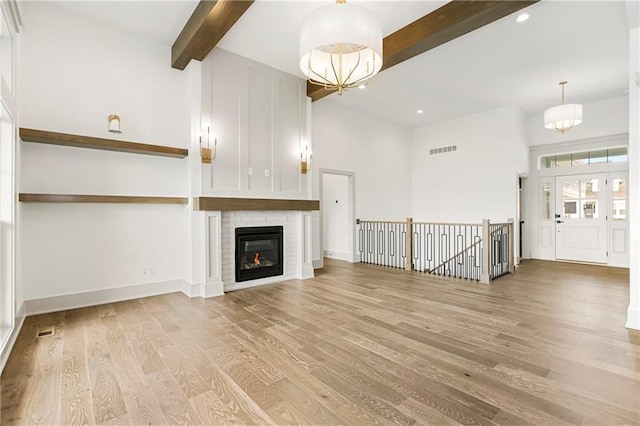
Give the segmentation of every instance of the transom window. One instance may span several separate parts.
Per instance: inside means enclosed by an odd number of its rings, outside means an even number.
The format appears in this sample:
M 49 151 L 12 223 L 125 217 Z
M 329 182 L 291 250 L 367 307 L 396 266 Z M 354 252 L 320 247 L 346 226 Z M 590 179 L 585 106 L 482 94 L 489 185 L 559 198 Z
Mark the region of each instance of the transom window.
M 588 151 L 560 154 L 545 156 L 540 157 L 539 166 L 540 169 L 577 166 L 604 163 L 613 163 L 628 162 L 627 147 L 615 147 L 613 148 L 603 149 Z

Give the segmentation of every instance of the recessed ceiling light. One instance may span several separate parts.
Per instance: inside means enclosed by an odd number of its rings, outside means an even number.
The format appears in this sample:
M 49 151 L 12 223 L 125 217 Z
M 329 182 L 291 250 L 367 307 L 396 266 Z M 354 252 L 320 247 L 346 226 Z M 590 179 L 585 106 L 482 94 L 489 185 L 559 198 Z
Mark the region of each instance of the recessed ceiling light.
M 529 19 L 530 15 L 527 13 L 522 13 L 518 15 L 516 19 L 516 22 L 520 23 L 524 22 Z
M 417 112 L 417 114 L 422 114 L 424 111 L 422 109 L 418 109 Z
M 361 90 L 366 88 L 366 85 L 364 84 L 362 84 L 358 86 L 359 90 L 360 88 Z

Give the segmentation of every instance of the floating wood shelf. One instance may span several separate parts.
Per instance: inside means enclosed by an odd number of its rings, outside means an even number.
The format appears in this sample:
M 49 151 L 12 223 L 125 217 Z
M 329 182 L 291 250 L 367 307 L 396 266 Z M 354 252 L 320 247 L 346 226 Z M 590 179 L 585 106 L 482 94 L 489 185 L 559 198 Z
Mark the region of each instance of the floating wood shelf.
M 134 204 L 188 204 L 188 198 L 184 197 L 166 197 L 144 196 L 96 195 L 51 194 L 19 193 L 19 202 L 56 203 L 111 203 Z
M 319 211 L 320 207 L 318 200 L 302 200 L 280 199 L 233 198 L 205 197 L 194 197 L 194 210 L 199 211 L 236 211 L 259 210 Z
M 24 128 L 20 128 L 19 133 L 20 137 L 23 141 L 65 146 L 77 147 L 95 149 L 151 155 L 180 158 L 185 158 L 188 154 L 188 149 L 171 147 L 124 141 L 61 133 L 46 131 Z

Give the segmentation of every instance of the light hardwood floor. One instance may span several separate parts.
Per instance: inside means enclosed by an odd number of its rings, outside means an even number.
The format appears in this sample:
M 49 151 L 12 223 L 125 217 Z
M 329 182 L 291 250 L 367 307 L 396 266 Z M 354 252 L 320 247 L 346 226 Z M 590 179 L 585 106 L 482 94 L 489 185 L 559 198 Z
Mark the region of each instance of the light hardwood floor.
M 326 260 L 326 266 L 314 279 L 288 282 L 230 293 L 217 299 L 190 299 L 178 293 L 27 318 L 2 377 L 1 424 L 303 424 L 307 425 L 412 424 L 640 424 L 640 332 L 624 329 L 628 295 L 628 275 L 616 269 L 538 261 L 524 261 L 516 274 L 505 276 L 488 286 L 468 281 L 434 277 L 388 268 Z M 53 336 L 35 338 L 38 329 L 55 326 Z

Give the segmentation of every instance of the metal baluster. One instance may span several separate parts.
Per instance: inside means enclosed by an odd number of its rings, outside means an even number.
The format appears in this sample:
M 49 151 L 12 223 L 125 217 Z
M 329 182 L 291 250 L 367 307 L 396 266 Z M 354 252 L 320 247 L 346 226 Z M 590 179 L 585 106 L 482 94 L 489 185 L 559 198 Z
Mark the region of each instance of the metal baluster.
M 429 230 L 431 237 L 431 257 L 429 260 L 429 269 L 431 270 L 435 265 L 436 267 L 435 260 L 435 254 L 436 256 L 435 247 L 435 226 L 433 225 L 428 225 Z
M 384 258 L 384 223 L 382 223 L 381 225 L 380 223 L 380 228 L 378 231 L 378 254 L 380 258 L 380 265 L 386 266 L 386 264 Z
M 363 225 L 361 222 L 358 226 L 358 240 L 359 244 L 358 251 L 359 251 L 361 260 L 364 262 L 363 255 L 362 256 L 363 251 L 362 246 L 363 248 L 363 228 L 362 230 Z
M 401 237 L 401 242 L 400 249 L 401 251 L 402 265 L 406 265 L 406 225 L 403 224 L 399 227 L 402 231 L 400 235 Z

